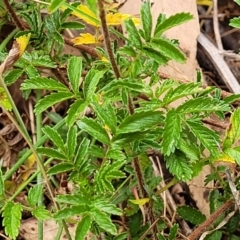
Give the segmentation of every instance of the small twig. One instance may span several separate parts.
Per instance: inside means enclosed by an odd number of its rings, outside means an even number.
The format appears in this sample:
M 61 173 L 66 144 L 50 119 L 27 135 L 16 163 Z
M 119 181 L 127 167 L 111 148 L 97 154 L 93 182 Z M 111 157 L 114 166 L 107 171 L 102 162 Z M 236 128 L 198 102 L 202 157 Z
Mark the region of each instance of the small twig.
M 234 204 L 233 200 L 229 200 L 225 202 L 220 208 L 207 218 L 205 222 L 204 222 L 189 235 L 188 238 L 190 240 L 196 240 L 217 218 L 232 206 L 234 205 Z
M 143 240 L 147 235 L 150 230 L 154 228 L 155 225 L 156 227 L 156 223 L 161 219 L 159 218 L 157 218 L 146 231 L 139 239 L 139 240 Z

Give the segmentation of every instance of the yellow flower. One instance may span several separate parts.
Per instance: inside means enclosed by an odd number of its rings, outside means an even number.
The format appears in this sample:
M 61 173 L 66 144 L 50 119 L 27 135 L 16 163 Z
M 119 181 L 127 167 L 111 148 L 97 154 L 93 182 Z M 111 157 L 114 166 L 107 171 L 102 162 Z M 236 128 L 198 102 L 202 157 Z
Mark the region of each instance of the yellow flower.
M 109 62 L 107 58 L 105 57 L 101 57 L 101 61 L 108 62 Z
M 83 20 L 87 23 L 91 25 L 96 27 L 100 27 L 100 20 L 97 15 L 90 10 L 86 5 L 80 4 L 82 5 L 77 6 L 78 11 L 73 11 L 72 14 Z M 130 14 L 114 13 L 108 13 L 106 16 L 107 25 L 109 25 L 113 26 L 122 24 L 124 20 L 131 17 L 136 26 L 140 24 L 140 20 L 137 18 L 132 18 Z
M 19 52 L 20 57 L 21 57 L 27 46 L 29 42 L 31 35 L 31 33 L 28 33 L 28 34 L 20 36 L 21 37 L 16 38 L 16 42 L 17 42 L 20 50 L 20 54 Z
M 100 27 L 100 22 L 98 18 L 95 13 L 94 13 L 86 6 L 81 4 L 77 6 L 77 9 L 82 12 L 83 13 L 81 13 L 77 11 L 73 11 L 72 14 L 83 20 L 87 23 L 96 27 Z
M 93 44 L 97 43 L 96 39 L 92 34 L 88 33 L 83 33 L 81 34 L 80 35 L 80 36 L 75 38 L 71 40 L 74 44 L 74 45 L 89 44 Z

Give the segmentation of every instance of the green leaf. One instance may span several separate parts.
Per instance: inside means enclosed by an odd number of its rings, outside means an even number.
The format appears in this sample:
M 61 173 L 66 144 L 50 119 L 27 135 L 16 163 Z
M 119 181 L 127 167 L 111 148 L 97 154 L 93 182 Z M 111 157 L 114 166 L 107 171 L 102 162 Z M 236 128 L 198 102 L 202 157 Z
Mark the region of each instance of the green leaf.
M 128 35 L 128 39 L 130 44 L 139 49 L 143 48 L 142 47 L 142 43 L 141 38 L 137 29 L 132 19 L 130 18 L 125 21 L 125 24 Z
M 102 71 L 96 70 L 92 68 L 87 74 L 85 78 L 83 86 L 83 90 L 84 96 L 86 100 L 90 100 L 90 99 L 95 92 L 99 81 L 103 76 L 106 71 Z
M 101 121 L 105 127 L 110 128 L 111 132 L 114 133 L 115 133 L 117 124 L 117 119 L 116 115 L 115 110 L 111 104 L 106 104 L 102 106 L 98 105 L 99 104 L 94 104 L 93 107 L 94 111 L 97 115 L 97 116 Z
M 205 237 L 204 240 L 221 240 L 222 238 L 222 233 L 223 235 L 222 231 L 218 230 L 216 231 L 215 231 Z
M 87 212 L 89 212 L 90 208 L 89 209 L 89 205 L 85 204 L 80 204 L 77 206 L 66 207 L 60 210 L 56 213 L 54 214 L 54 218 L 57 219 L 65 219 L 69 217 L 72 217 L 74 215 L 78 215 L 83 214 Z
M 71 194 L 67 194 L 65 195 L 60 195 L 56 196 L 56 201 L 60 203 L 63 203 L 73 205 L 79 205 L 79 203 L 84 204 L 89 204 L 89 197 L 84 195 L 84 196 L 79 194 L 69 195 Z
M 63 45 L 64 43 L 64 41 L 62 36 L 59 32 L 55 31 L 57 32 L 53 32 L 52 36 L 53 34 L 52 38 L 53 36 L 53 40 L 54 40 L 59 44 Z
M 155 37 L 159 37 L 163 32 L 169 29 L 179 25 L 192 19 L 193 19 L 193 15 L 189 13 L 187 13 L 181 12 L 183 13 L 178 13 L 169 17 L 170 18 L 165 19 L 157 24 L 156 29 L 155 27 L 154 35 Z
M 47 125 L 43 128 L 42 129 L 43 132 L 55 145 L 56 146 L 61 149 L 61 150 L 64 154 L 66 152 L 66 148 L 64 144 L 64 142 L 60 134 L 54 129 Z
M 143 92 L 145 87 L 145 85 L 136 81 L 129 79 L 114 79 L 102 89 L 100 90 L 103 91 L 104 91 L 104 95 L 107 94 L 111 93 L 113 91 L 118 90 L 118 92 L 120 88 L 124 88 L 137 92 Z
M 175 151 L 176 146 L 177 146 L 180 139 L 181 127 L 181 123 L 179 115 L 178 115 L 174 109 L 173 109 L 169 111 L 166 116 L 163 135 L 163 139 L 161 143 L 162 149 L 163 154 L 167 156 L 168 156 Z
M 143 112 L 137 112 L 125 118 L 120 124 L 117 130 L 117 134 L 126 133 L 137 132 L 146 130 L 154 126 L 154 125 L 161 124 L 163 120 L 162 112 L 158 111 L 145 111 Z
M 78 222 L 75 234 L 75 240 L 84 240 L 86 235 L 90 229 L 91 228 L 92 220 L 91 216 L 87 215 L 84 215 L 80 221 Z
M 212 155 L 216 155 L 218 150 L 219 136 L 217 133 L 209 129 L 200 123 L 197 122 L 187 121 L 187 125 L 192 133 L 196 136 L 204 147 L 209 150 Z
M 19 229 L 21 220 L 22 213 L 21 215 L 22 210 L 22 206 L 18 203 L 8 202 L 4 205 L 2 217 L 3 215 L 3 225 L 5 228 L 5 233 L 12 239 L 16 239 L 19 233 Z
M 77 125 L 78 125 L 80 129 L 82 129 L 95 138 L 99 141 L 107 145 L 111 144 L 110 143 L 110 140 L 108 135 L 105 129 L 98 123 L 94 120 L 90 118 L 84 117 L 81 120 L 77 121 Z
M 176 237 L 178 233 L 179 225 L 178 224 L 174 224 L 171 228 L 170 231 L 168 238 L 170 240 L 175 240 Z
M 180 138 L 178 144 L 177 148 L 183 152 L 190 160 L 195 161 L 199 160 L 200 158 L 200 151 L 199 146 L 198 146 L 195 144 L 191 142 L 188 143 L 185 139 Z
M 144 31 L 144 35 L 145 39 L 147 42 L 149 41 L 151 37 L 152 25 L 152 18 L 150 2 L 148 0 L 146 3 L 142 4 L 141 9 L 141 21 Z
M 236 162 L 240 167 L 240 151 L 239 147 L 237 148 L 231 148 L 224 150 L 224 154 L 225 153 L 229 156 L 235 161 L 236 161 Z
M 224 98 L 223 101 L 229 104 L 232 103 L 233 103 L 238 100 L 240 99 L 240 94 L 233 94 L 229 96 Z
M 35 111 L 36 114 L 39 114 L 46 110 L 48 108 L 61 101 L 63 101 L 74 97 L 72 93 L 68 92 L 60 92 L 56 93 L 52 93 L 49 95 L 48 95 L 42 99 L 36 104 Z
M 124 46 L 118 49 L 118 53 L 123 54 L 125 54 L 132 57 L 136 57 L 136 53 L 133 47 L 125 45 Z
M 73 92 L 76 94 L 80 93 L 79 92 L 79 87 L 81 83 L 82 64 L 82 58 L 80 57 L 73 56 L 69 59 L 67 71 L 68 73 L 69 80 L 72 87 Z
M 240 28 L 240 17 L 236 17 L 232 19 L 231 18 L 229 25 L 235 28 Z
M 64 0 L 51 0 L 50 5 L 48 7 L 49 14 L 50 12 L 51 14 L 56 11 L 56 10 L 60 8 L 60 6 L 66 1 Z
M 206 220 L 206 216 L 200 212 L 200 211 L 189 206 L 181 206 L 177 208 L 177 213 L 184 219 L 190 222 L 195 225 L 199 225 L 205 221 Z
M 75 126 L 71 126 L 68 131 L 66 143 L 67 147 L 68 156 L 70 160 L 73 158 L 75 151 L 77 143 L 77 130 Z
M 177 176 L 177 178 L 181 180 L 186 181 L 190 180 L 192 177 L 193 171 L 190 164 L 188 163 L 186 158 L 184 155 L 177 151 L 169 156 L 170 157 L 166 156 L 165 158 L 166 162 L 166 165 L 170 172 L 171 173 L 176 176 Z
M 115 225 L 113 224 L 111 219 L 109 215 L 104 213 L 97 209 L 93 208 L 92 210 L 91 208 L 91 213 L 94 219 L 99 226 L 105 231 L 113 235 L 117 235 L 117 229 Z
M 155 91 L 156 98 L 159 98 L 162 94 L 168 90 L 173 88 L 173 87 L 177 85 L 177 82 L 175 80 L 171 79 L 167 79 L 162 82 L 161 83 L 160 87 L 157 87 L 156 89 L 156 93 Z
M 66 172 L 72 170 L 74 168 L 73 164 L 69 163 L 59 163 L 61 164 L 57 164 L 50 168 L 49 169 L 47 172 L 48 175 L 50 175 Z
M 97 16 L 97 6 L 96 8 L 97 4 L 97 0 L 86 0 L 87 5 L 91 11 L 95 13 Z
M 5 80 L 6 85 L 10 85 L 14 83 L 14 82 L 18 80 L 19 77 L 23 74 L 23 70 L 21 69 L 12 69 L 12 70 L 8 72 L 8 73 L 4 78 L 4 82 Z
M 1 86 L 0 89 L 0 103 L 6 110 L 10 110 L 10 111 L 12 110 L 12 106 L 5 91 Z
M 71 21 L 73 22 L 66 22 L 61 25 L 61 28 L 64 29 L 80 29 L 78 30 L 83 29 L 85 28 L 85 25 L 81 23 L 76 21 Z
M 32 211 L 33 216 L 34 216 L 38 219 L 42 220 L 46 220 L 50 218 L 51 216 L 50 212 L 47 210 L 42 206 L 39 206 L 34 209 Z
M 181 84 L 175 88 L 171 88 L 166 94 L 163 99 L 163 102 L 167 104 L 172 102 L 183 97 L 191 95 L 198 93 L 202 91 L 202 88 L 200 87 L 200 83 L 196 83 L 192 82 L 193 83 Z
M 238 110 L 235 110 L 230 119 L 230 125 L 227 130 L 226 133 L 226 135 L 224 139 L 223 146 L 224 150 L 226 148 L 228 148 L 236 143 L 240 138 L 240 123 L 239 125 L 240 119 L 240 109 L 236 109 Z
M 177 108 L 176 110 L 178 113 L 182 113 L 186 114 L 191 113 L 210 112 L 225 111 L 229 111 L 230 109 L 229 105 L 227 104 L 223 101 L 221 101 L 215 98 L 203 97 L 199 97 L 197 98 L 188 100 Z
M 59 150 L 51 148 L 39 147 L 37 149 L 38 154 L 39 153 L 55 159 L 60 160 L 68 160 L 67 156 L 60 152 L 59 151 Z
M 84 160 L 85 157 L 88 151 L 89 146 L 90 142 L 90 140 L 86 138 L 84 138 L 79 145 L 76 156 L 74 163 L 77 168 L 78 168 L 83 164 Z
M 240 4 L 240 0 L 234 0 L 234 2 L 236 2 L 239 6 Z
M 118 234 L 118 236 L 114 237 L 113 240 L 126 240 L 128 236 L 128 233 L 127 232 L 123 232 L 123 233 Z
M 39 77 L 39 73 L 36 68 L 31 65 L 27 65 L 29 66 L 25 67 L 25 71 L 29 78 L 32 78 Z
M 87 105 L 87 101 L 86 103 L 85 101 L 81 99 L 77 99 L 69 108 L 67 112 L 68 114 L 66 118 L 66 123 L 69 127 L 73 125 L 76 120 L 80 117 L 82 112 L 83 112 Z
M 36 205 L 39 200 L 40 199 L 42 194 L 43 194 L 43 186 L 41 185 L 37 185 L 33 186 L 33 187 L 29 189 L 27 198 L 27 202 L 28 202 L 30 206 L 32 206 Z
M 161 54 L 162 53 L 158 51 L 152 48 L 153 47 L 144 46 L 141 50 L 141 52 L 150 58 L 154 60 L 160 65 L 166 65 L 167 63 L 170 59 L 165 56 Z
M 110 204 L 109 202 L 101 200 L 97 201 L 95 201 L 92 205 L 103 212 L 114 215 L 121 216 L 123 213 L 121 209 L 117 207 L 113 204 Z
M 163 38 L 159 38 L 157 39 L 153 39 L 150 44 L 157 50 L 161 52 L 162 55 L 166 56 L 166 57 L 181 63 L 183 63 L 186 61 L 186 57 L 182 51 L 174 44 L 168 40 Z
M 21 90 L 38 89 L 47 90 L 51 90 L 60 91 L 69 92 L 69 90 L 66 86 L 59 82 L 51 78 L 41 77 L 33 77 L 35 78 L 27 79 L 21 84 Z

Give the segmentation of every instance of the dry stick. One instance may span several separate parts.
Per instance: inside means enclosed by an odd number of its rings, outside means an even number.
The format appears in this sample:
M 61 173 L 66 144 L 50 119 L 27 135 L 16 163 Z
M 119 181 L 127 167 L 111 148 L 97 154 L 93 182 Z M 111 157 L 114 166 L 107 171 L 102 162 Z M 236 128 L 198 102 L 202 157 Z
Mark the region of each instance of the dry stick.
M 232 206 L 234 205 L 234 204 L 233 200 L 229 200 L 223 204 L 220 208 L 211 215 L 210 216 L 210 217 L 191 233 L 188 237 L 189 240 L 196 240 L 217 218 Z
M 105 45 L 107 50 L 110 62 L 111 62 L 112 68 L 117 79 L 121 78 L 120 72 L 117 66 L 117 65 L 111 46 L 110 36 L 109 33 L 106 20 L 106 16 L 104 6 L 102 0 L 98 0 L 99 15 L 101 22 Z M 133 158 L 133 163 L 136 175 L 138 182 L 140 193 L 140 197 L 142 198 L 147 197 L 147 193 L 145 189 L 144 188 L 144 180 L 143 175 L 141 171 L 141 167 L 140 166 L 138 157 Z M 157 236 L 157 228 L 155 224 L 155 219 L 152 208 L 150 205 L 146 204 L 147 207 L 149 220 L 153 230 L 153 235 L 154 239 L 158 239 Z M 132 115 L 134 112 L 134 106 L 131 98 L 129 94 L 128 99 L 128 103 L 129 113 Z
M 221 39 L 221 36 L 219 31 L 218 16 L 218 2 L 217 0 L 213 0 L 213 20 L 214 32 L 217 45 L 219 50 L 222 51 L 223 51 L 223 47 Z

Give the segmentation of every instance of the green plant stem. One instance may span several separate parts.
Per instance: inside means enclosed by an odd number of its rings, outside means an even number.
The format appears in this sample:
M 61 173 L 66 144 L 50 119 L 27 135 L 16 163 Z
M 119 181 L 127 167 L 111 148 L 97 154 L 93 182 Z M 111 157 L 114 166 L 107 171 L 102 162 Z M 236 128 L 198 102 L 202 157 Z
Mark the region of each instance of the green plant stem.
M 37 141 L 41 139 L 42 135 L 42 114 L 37 114 L 36 117 L 36 137 Z M 43 221 L 39 219 L 38 220 L 38 240 L 43 240 Z M 37 176 L 37 183 L 38 185 L 42 184 L 43 179 L 42 176 L 39 165 L 37 168 L 37 169 L 39 172 L 39 174 Z M 38 102 L 41 98 L 41 91 L 39 90 L 37 91 L 36 92 L 36 102 Z M 40 197 L 39 197 L 37 205 L 39 206 L 43 206 L 43 198 L 42 193 Z M 39 159 L 42 163 L 42 159 L 40 156 Z
M 9 171 L 7 171 L 3 177 L 4 182 L 5 181 L 11 177 L 13 173 L 17 171 L 17 170 L 27 159 L 31 154 L 33 152 L 30 150 L 28 150 L 16 163 Z M 45 135 L 34 145 L 34 149 L 35 149 L 43 144 L 49 138 Z M 65 120 L 63 119 L 52 128 L 55 130 L 56 130 L 63 126 L 65 124 Z
M 3 51 L 8 43 L 19 30 L 18 29 L 14 29 L 2 42 L 0 45 L 0 52 L 4 52 Z
M 15 115 L 15 117 L 16 117 L 21 129 L 21 132 L 23 132 L 24 136 L 27 138 L 28 142 L 31 142 L 31 139 L 26 129 L 25 124 L 24 124 L 20 115 L 15 104 L 9 91 L 1 75 L 0 76 L 0 85 L 4 90 L 11 105 L 13 111 Z

